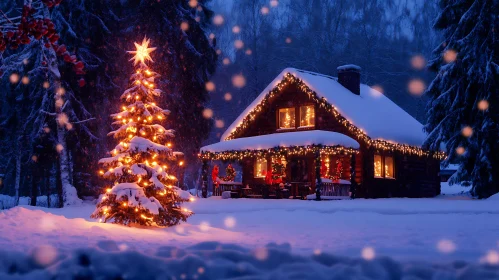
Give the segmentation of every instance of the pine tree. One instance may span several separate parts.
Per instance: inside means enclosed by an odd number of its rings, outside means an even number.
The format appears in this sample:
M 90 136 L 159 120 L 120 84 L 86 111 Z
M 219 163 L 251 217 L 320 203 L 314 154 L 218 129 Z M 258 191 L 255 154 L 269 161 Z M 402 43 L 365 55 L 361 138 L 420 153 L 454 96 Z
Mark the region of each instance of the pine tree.
M 190 200 L 190 195 L 174 186 L 176 178 L 167 172 L 168 167 L 165 163 L 174 161 L 181 153 L 175 152 L 170 148 L 170 144 L 162 145 L 174 136 L 174 131 L 166 129 L 160 124 L 170 112 L 156 105 L 156 98 L 160 96 L 161 90 L 155 88 L 154 82 L 161 76 L 152 70 L 145 64 L 145 60 L 151 60 L 150 53 L 156 48 L 148 48 L 149 42 L 146 37 L 141 45 L 136 44 L 137 50 L 133 51 L 136 68 L 136 72 L 131 77 L 130 87 L 121 95 L 121 99 L 125 104 L 120 112 L 110 116 L 116 121 L 112 124 L 121 126 L 108 134 L 121 141 L 111 152 L 112 157 L 104 158 L 98 162 L 109 170 L 100 172 L 105 178 L 114 180 L 114 186 L 107 189 L 107 193 L 102 196 L 97 208 L 91 217 L 98 218 L 103 222 L 111 222 L 127 225 L 131 224 L 169 226 L 175 225 L 192 215 L 191 211 L 180 207 L 181 203 Z
M 470 182 L 473 186 L 472 193 L 481 198 L 487 197 L 499 191 L 499 144 L 498 140 L 499 122 L 499 9 L 499 1 L 477 0 L 441 0 L 439 4 L 442 10 L 434 25 L 435 29 L 443 31 L 446 40 L 434 50 L 434 58 L 428 66 L 438 74 L 425 93 L 430 97 L 425 129 L 429 134 L 424 146 L 436 150 L 444 143 L 449 157 L 443 163 L 460 162 L 460 167 L 449 183 Z

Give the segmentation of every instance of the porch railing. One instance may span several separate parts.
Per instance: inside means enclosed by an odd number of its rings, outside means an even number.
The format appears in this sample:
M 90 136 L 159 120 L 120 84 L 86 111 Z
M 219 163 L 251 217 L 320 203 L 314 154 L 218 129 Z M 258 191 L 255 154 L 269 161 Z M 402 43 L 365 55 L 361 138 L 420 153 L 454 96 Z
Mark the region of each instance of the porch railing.
M 322 183 L 321 194 L 321 196 L 350 196 L 349 191 L 350 193 L 350 185 L 345 184 L 331 183 Z

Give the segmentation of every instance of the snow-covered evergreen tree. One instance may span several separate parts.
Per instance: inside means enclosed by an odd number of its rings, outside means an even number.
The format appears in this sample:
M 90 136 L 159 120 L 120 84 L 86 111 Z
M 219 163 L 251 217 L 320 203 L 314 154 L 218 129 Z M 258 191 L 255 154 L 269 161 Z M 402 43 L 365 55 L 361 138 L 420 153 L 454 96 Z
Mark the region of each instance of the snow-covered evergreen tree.
M 145 60 L 152 60 L 149 54 L 156 48 L 148 48 L 149 40 L 145 39 L 141 45 L 136 44 L 137 50 L 133 52 L 136 66 L 136 71 L 131 77 L 130 87 L 120 96 L 124 104 L 122 111 L 110 116 L 116 121 L 112 124 L 121 126 L 108 134 L 121 141 L 111 152 L 112 157 L 104 158 L 98 162 L 108 169 L 100 172 L 106 178 L 114 181 L 114 185 L 102 196 L 92 217 L 98 218 L 103 222 L 111 222 L 128 225 L 132 224 L 168 226 L 176 225 L 181 221 L 185 221 L 193 213 L 181 207 L 181 203 L 190 200 L 190 194 L 175 187 L 176 177 L 168 173 L 168 163 L 174 161 L 181 153 L 173 151 L 167 141 L 174 136 L 174 131 L 165 129 L 160 123 L 164 121 L 170 112 L 159 107 L 156 98 L 160 96 L 161 90 L 155 88 L 155 83 L 160 75 L 153 71 L 145 64 Z
M 441 0 L 439 4 L 442 10 L 433 27 L 444 32 L 445 40 L 434 50 L 434 59 L 428 63 L 430 68 L 438 73 L 426 92 L 430 99 L 428 107 L 427 124 L 424 129 L 429 133 L 425 146 L 436 150 L 444 143 L 449 157 L 443 163 L 460 162 L 460 167 L 450 180 L 451 183 L 468 182 L 473 185 L 472 193 L 480 198 L 487 197 L 499 191 L 499 42 L 499 1 L 477 0 Z

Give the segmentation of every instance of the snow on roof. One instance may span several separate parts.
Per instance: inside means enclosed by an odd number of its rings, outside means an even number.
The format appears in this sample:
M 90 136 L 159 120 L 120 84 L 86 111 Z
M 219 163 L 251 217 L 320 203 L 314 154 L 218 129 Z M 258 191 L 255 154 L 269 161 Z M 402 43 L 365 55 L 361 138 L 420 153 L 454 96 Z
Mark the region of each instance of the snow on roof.
M 361 71 L 361 67 L 357 65 L 351 64 L 346 64 L 348 65 L 344 65 L 337 67 L 337 70 L 340 71 L 353 69 L 354 70 Z
M 324 97 L 330 104 L 334 106 L 339 113 L 354 125 L 361 129 L 372 139 L 383 140 L 401 144 L 417 146 L 421 146 L 426 136 L 423 130 L 423 125 L 388 98 L 381 93 L 364 84 L 360 84 L 360 95 L 356 95 L 351 92 L 338 83 L 336 78 L 329 76 L 311 72 L 286 67 L 262 92 L 239 116 L 228 128 L 221 137 L 221 140 L 225 140 L 230 134 L 255 107 L 262 101 L 269 91 L 273 89 L 285 76 L 287 72 L 300 79 L 312 90 L 316 92 L 319 97 Z
M 355 140 L 345 135 L 335 132 L 316 130 L 311 131 L 287 132 L 256 136 L 252 137 L 239 138 L 227 141 L 223 141 L 210 145 L 201 148 L 201 152 L 219 152 L 235 150 L 258 150 L 274 148 L 278 146 L 282 147 L 315 145 L 334 146 L 340 145 L 344 147 L 358 149 L 360 144 Z

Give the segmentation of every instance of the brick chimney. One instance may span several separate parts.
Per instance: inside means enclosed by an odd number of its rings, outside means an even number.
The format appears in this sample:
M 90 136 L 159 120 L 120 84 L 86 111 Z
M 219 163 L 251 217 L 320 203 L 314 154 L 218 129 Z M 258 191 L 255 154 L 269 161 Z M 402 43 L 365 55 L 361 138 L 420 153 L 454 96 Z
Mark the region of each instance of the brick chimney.
M 351 64 L 347 64 L 349 65 L 345 65 L 337 67 L 338 73 L 338 82 L 347 89 L 351 91 L 353 94 L 360 95 L 360 75 L 361 67 Z

